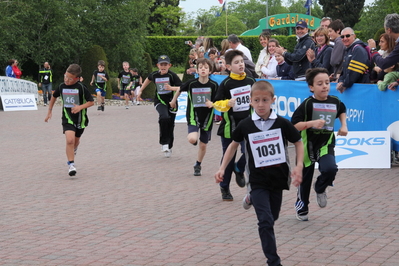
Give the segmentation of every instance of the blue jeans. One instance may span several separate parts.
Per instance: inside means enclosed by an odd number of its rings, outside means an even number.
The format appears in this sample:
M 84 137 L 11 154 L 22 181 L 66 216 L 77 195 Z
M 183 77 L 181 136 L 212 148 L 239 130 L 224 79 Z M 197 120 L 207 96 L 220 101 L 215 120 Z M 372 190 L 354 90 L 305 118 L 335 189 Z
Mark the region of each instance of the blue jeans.
M 235 165 L 235 160 L 236 154 L 235 154 L 232 159 L 227 166 L 225 170 L 223 181 L 219 185 L 225 189 L 229 189 L 231 178 Z M 240 141 L 241 151 L 242 155 L 241 156 L 237 162 L 237 166 L 239 170 L 242 174 L 245 170 L 245 163 L 246 165 L 245 158 L 245 143 L 243 140 L 241 143 Z M 232 139 L 221 137 L 221 139 L 223 154 L 222 161 L 224 156 L 224 155 L 229 145 L 232 141 Z
M 42 83 L 42 88 L 44 104 L 46 104 L 51 100 L 52 92 L 52 83 L 50 83 L 46 84 Z
M 277 253 L 277 249 L 276 240 L 274 232 L 274 222 L 278 219 L 281 207 L 282 202 L 283 190 L 273 191 L 265 189 L 255 189 L 250 192 L 251 196 L 251 201 L 254 207 L 258 220 L 258 229 L 262 247 L 263 252 L 267 259 L 267 264 L 270 266 L 276 266 L 280 264 L 280 258 Z

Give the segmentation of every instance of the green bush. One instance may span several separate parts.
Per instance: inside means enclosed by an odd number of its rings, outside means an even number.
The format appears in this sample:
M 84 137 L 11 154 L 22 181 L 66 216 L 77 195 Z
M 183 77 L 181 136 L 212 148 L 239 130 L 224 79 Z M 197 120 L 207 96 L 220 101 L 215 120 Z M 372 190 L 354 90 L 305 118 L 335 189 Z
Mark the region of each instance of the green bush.
M 105 70 L 108 74 L 110 78 L 111 76 L 108 67 L 108 60 L 104 50 L 101 46 L 95 45 L 88 50 L 86 52 L 82 57 L 81 63 L 82 71 L 83 82 L 87 87 L 92 94 L 95 94 L 95 88 L 90 86 L 90 84 L 94 70 L 97 70 L 97 65 L 99 60 L 105 60 Z M 108 80 L 106 85 L 108 89 L 106 93 L 106 98 L 111 100 L 112 96 L 112 88 L 110 80 Z
M 142 71 L 143 71 L 141 75 L 143 79 L 143 82 L 149 74 L 153 72 L 153 63 L 149 53 L 144 53 L 144 58 L 145 66 Z M 142 94 L 141 97 L 144 99 L 153 99 L 153 98 L 155 94 L 155 90 L 156 88 L 154 83 L 152 81 L 145 89 Z
M 381 34 L 384 34 L 385 32 L 385 28 L 382 28 L 378 30 L 375 34 L 373 38 L 378 44 Z

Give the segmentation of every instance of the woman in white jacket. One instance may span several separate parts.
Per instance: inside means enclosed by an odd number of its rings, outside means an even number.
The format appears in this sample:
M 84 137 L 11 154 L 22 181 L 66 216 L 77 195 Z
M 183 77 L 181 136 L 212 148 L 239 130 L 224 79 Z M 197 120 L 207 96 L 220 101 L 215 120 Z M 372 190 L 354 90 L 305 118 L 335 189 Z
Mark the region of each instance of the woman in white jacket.
M 257 62 L 255 66 L 255 71 L 260 78 L 262 76 L 261 67 L 263 65 L 267 65 L 269 60 L 270 55 L 268 53 L 268 45 L 270 36 L 269 33 L 261 33 L 263 34 L 259 35 L 259 39 L 260 43 L 263 48 L 260 52 Z
M 260 69 L 261 73 L 260 78 L 269 79 L 277 77 L 277 72 L 276 68 L 278 64 L 277 60 L 275 58 L 275 50 L 279 45 L 279 44 L 278 40 L 271 38 L 273 39 L 269 39 L 267 50 L 268 50 L 267 56 L 268 58 L 263 60 L 263 61 L 268 63 L 262 64 L 260 65 Z

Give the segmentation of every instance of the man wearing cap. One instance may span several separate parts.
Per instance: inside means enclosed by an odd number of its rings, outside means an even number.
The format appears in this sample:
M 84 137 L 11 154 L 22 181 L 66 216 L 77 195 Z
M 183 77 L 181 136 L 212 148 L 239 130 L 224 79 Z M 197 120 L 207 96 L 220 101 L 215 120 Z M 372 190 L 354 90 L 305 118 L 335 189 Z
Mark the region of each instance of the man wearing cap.
M 296 26 L 297 44 L 292 53 L 287 52 L 284 48 L 280 47 L 276 48 L 275 53 L 282 54 L 284 58 L 287 63 L 293 66 L 292 69 L 296 78 L 300 77 L 304 77 L 306 70 L 311 67 L 306 55 L 306 50 L 310 49 L 314 50 L 315 44 L 311 38 L 308 33 L 308 26 L 305 20 L 301 20 L 296 23 Z
M 230 48 L 233 49 L 239 50 L 244 53 L 245 56 L 253 63 L 251 53 L 249 49 L 243 45 L 241 43 L 239 39 L 236 34 L 232 34 L 228 36 L 228 40 Z

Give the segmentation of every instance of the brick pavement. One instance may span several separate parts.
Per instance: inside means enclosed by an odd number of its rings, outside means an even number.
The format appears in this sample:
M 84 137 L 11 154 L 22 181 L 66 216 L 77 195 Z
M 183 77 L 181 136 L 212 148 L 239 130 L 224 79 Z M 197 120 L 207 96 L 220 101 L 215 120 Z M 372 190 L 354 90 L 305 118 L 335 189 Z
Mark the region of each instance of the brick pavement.
M 0 265 L 205 265 L 265 265 L 265 259 L 260 246 L 254 209 L 246 211 L 240 206 L 245 190 L 232 183 L 233 202 L 222 202 L 218 187 L 213 180 L 213 174 L 217 169 L 221 154 L 219 139 L 214 133 L 204 161 L 202 178 L 191 176 L 197 150 L 186 142 L 186 125 L 176 124 L 175 147 L 171 158 L 163 158 L 158 140 L 157 114 L 152 106 L 133 106 L 129 110 L 116 106 L 107 106 L 105 112 L 98 114 L 94 106 L 89 110 L 90 124 L 83 136 L 76 160 L 78 172 L 76 180 L 68 177 L 60 117 L 60 107 L 55 107 L 52 121 L 43 123 L 47 108 L 40 106 L 38 111 L 0 113 Z M 397 206 L 399 198 L 398 180 L 399 166 L 391 169 L 340 170 L 334 187 L 329 190 L 328 206 L 322 210 L 316 206 L 314 191 L 311 195 L 309 222 L 298 222 L 294 216 L 295 189 L 285 192 L 281 215 L 275 226 L 279 251 L 284 266 L 359 265 L 399 265 L 399 214 Z

